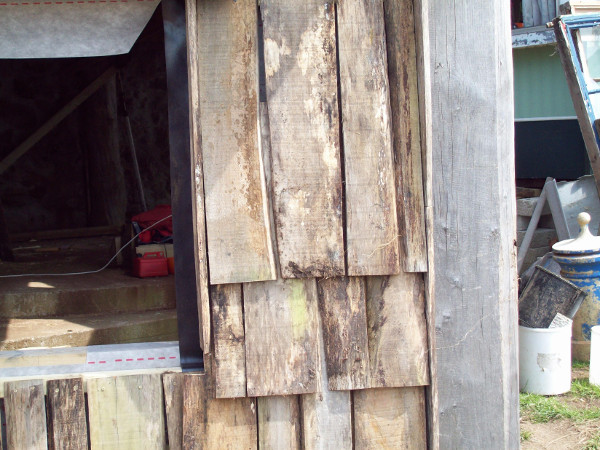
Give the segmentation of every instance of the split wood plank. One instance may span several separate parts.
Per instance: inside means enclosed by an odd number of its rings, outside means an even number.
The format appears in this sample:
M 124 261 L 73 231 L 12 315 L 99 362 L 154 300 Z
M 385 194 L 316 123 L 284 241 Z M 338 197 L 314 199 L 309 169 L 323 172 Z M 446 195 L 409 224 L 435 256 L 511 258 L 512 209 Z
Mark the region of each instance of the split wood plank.
M 211 286 L 211 300 L 213 328 L 214 352 L 213 358 L 214 362 L 213 372 L 215 383 L 215 392 L 216 398 L 233 398 L 246 396 L 246 384 L 244 316 L 242 298 L 242 284 L 230 284 Z
M 251 398 L 235 399 L 214 399 L 214 387 L 211 384 L 210 376 L 205 374 L 183 374 L 183 448 L 191 450 L 196 449 L 212 450 L 223 449 L 257 449 L 257 435 L 256 400 Z
M 163 401 L 163 392 L 161 378 L 159 374 L 152 375 L 135 375 L 89 379 L 87 382 L 90 444 L 92 449 L 127 449 L 132 447 L 148 449 L 166 449 Z
M 400 252 L 404 270 L 408 272 L 427 272 L 427 256 L 424 201 L 423 170 L 421 155 L 420 118 L 414 11 L 413 0 L 384 1 L 385 24 L 392 119 L 392 129 L 396 182 L 396 194 L 398 213 L 398 223 L 400 238 Z
M 234 283 L 271 280 L 276 278 L 267 207 L 266 193 L 260 143 L 257 50 L 257 9 L 255 0 L 215 0 L 198 2 L 198 54 L 202 144 L 206 223 L 211 284 Z
M 71 379 L 49 380 L 47 384 L 48 418 L 48 444 L 50 449 L 75 450 L 79 449 L 86 450 L 88 443 L 88 431 L 86 419 L 86 413 L 84 387 L 82 378 L 73 378 Z
M 170 450 L 182 450 L 182 439 L 183 435 L 182 430 L 183 408 L 183 377 L 182 373 L 165 373 L 162 378 L 163 382 L 164 397 L 167 428 L 168 445 Z
M 358 277 L 340 278 L 318 279 L 319 306 L 324 344 L 324 357 L 326 361 L 326 373 L 328 380 L 328 388 L 332 390 L 346 390 L 363 389 L 368 387 L 368 374 L 369 366 L 365 285 L 364 279 Z
M 199 90 L 199 73 L 198 62 L 199 58 L 198 41 L 198 21 L 197 0 L 186 0 L 185 4 L 186 16 L 187 46 L 190 113 L 190 142 L 192 177 L 192 205 L 194 245 L 194 258 L 196 277 L 196 287 L 198 307 L 200 348 L 206 353 L 212 352 L 210 322 L 210 310 L 208 266 L 204 195 L 202 148 Z
M 323 337 L 324 332 L 319 332 L 319 361 L 321 369 L 318 378 L 321 391 L 313 394 L 305 394 L 300 396 L 303 448 L 307 450 L 327 449 L 338 450 L 353 449 L 352 427 L 351 391 L 333 391 L 329 389 L 326 368 L 325 343 Z M 322 325 L 318 329 L 323 330 Z
M 5 383 L 5 395 L 4 402 L 6 419 L 7 449 L 47 450 L 47 442 L 46 412 L 44 394 L 44 386 L 42 380 L 25 380 Z
M 245 331 L 247 390 L 249 396 L 287 395 L 316 392 L 318 388 L 319 355 L 318 344 L 318 312 L 316 279 L 291 279 L 268 282 L 247 283 L 243 285 Z
M 370 369 L 369 384 L 370 388 L 413 386 L 425 385 L 429 383 L 427 330 L 425 314 L 425 288 L 422 274 L 405 273 L 388 277 L 367 277 L 366 297 L 368 326 Z
M 342 192 L 337 85 L 335 29 L 335 15 L 333 2 L 325 3 L 319 0 L 308 0 L 300 3 L 293 0 L 262 0 L 261 7 L 263 18 L 266 82 L 271 138 L 273 190 L 278 249 L 281 273 L 284 278 L 325 277 L 344 275 L 344 255 L 342 213 Z
M 348 276 L 372 275 L 387 275 L 400 273 L 398 228 L 392 147 L 390 100 L 388 82 L 384 16 L 382 0 L 338 0 L 338 37 L 344 154 L 346 205 L 346 231 Z
M 258 446 L 261 450 L 273 449 L 271 450 L 281 449 L 298 450 L 303 448 L 301 442 L 301 423 L 299 401 L 298 396 L 293 395 L 289 396 L 279 396 L 261 397 L 257 399 L 258 407 Z
M 366 449 L 395 449 L 402 448 L 414 450 L 427 448 L 425 402 L 424 387 L 409 387 L 407 388 L 369 389 L 353 392 L 354 424 L 355 448 Z

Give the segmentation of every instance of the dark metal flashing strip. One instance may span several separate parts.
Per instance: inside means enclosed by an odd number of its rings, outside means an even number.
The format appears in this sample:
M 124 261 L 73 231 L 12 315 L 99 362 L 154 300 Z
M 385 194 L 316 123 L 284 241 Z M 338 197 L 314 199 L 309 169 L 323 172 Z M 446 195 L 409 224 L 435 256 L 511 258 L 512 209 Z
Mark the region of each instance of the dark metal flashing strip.
M 170 151 L 171 197 L 173 220 L 177 314 L 181 366 L 183 371 L 191 371 L 203 369 L 203 354 L 200 347 L 196 284 L 195 280 L 193 224 L 192 211 L 188 85 L 185 0 L 163 0 L 162 5 L 164 32 L 168 98 L 169 139 Z

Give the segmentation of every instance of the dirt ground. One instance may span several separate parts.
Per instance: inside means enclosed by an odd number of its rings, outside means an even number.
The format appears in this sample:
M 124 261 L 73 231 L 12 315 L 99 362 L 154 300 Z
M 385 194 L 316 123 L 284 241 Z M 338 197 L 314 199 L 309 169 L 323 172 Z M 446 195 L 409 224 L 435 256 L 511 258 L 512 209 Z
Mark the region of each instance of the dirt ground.
M 600 420 L 589 420 L 584 422 L 578 423 L 567 419 L 555 420 L 545 423 L 533 423 L 527 420 L 521 419 L 521 433 L 527 432 L 530 434 L 528 439 L 521 442 L 521 448 L 525 450 L 541 450 L 550 449 L 555 450 L 560 449 L 568 450 L 575 449 L 579 450 L 587 448 L 586 445 L 594 436 L 597 436 L 600 430 Z M 581 409 L 593 407 L 600 407 L 600 399 L 592 399 L 560 397 L 562 401 L 573 407 Z M 573 369 L 572 374 L 572 379 L 587 379 L 589 375 L 589 369 L 585 368 L 583 369 Z

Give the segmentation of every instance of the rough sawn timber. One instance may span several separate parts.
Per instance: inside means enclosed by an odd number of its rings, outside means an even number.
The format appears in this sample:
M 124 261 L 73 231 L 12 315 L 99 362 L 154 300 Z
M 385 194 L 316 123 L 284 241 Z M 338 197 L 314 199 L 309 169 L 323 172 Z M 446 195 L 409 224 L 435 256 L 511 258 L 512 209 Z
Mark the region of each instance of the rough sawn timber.
M 344 275 L 344 254 L 342 216 L 342 193 L 337 85 L 335 30 L 335 15 L 333 2 L 325 3 L 319 0 L 262 0 L 261 5 L 263 19 L 266 83 L 271 137 L 273 194 L 279 258 L 282 277 L 287 278 L 320 277 Z
M 4 402 L 6 418 L 7 449 L 47 450 L 47 435 L 46 416 L 44 396 L 44 386 L 42 380 L 26 380 L 22 381 L 9 382 L 5 383 L 5 395 Z
M 88 443 L 88 432 L 86 418 L 84 387 L 82 378 L 51 380 L 47 383 L 48 436 L 50 449 L 60 450 L 86 450 Z
M 192 208 L 194 242 L 193 242 L 196 279 L 196 290 L 198 309 L 200 346 L 205 353 L 210 353 L 212 348 L 211 341 L 210 304 L 208 287 L 209 283 L 207 254 L 204 193 L 201 127 L 199 90 L 198 43 L 198 21 L 197 0 L 185 0 L 189 91 L 189 106 L 190 112 L 189 123 L 190 135 Z
M 319 298 L 319 306 L 324 346 L 323 356 L 326 362 L 328 385 L 330 390 L 346 390 L 363 389 L 368 387 L 368 373 L 369 365 L 365 284 L 364 279 L 359 277 L 337 277 L 326 279 L 319 279 L 317 283 Z
M 318 335 L 319 330 L 316 279 L 290 279 L 264 282 L 247 283 L 243 285 L 244 299 L 247 393 L 250 397 L 259 396 L 299 394 L 316 392 L 319 386 L 318 373 L 320 369 L 319 360 Z
M 433 216 L 433 235 L 435 278 L 435 319 L 438 395 L 439 407 L 429 411 L 439 423 L 439 444 L 445 448 L 519 448 L 518 360 L 517 356 L 516 209 L 515 200 L 513 96 L 509 3 L 501 0 L 474 3 L 466 0 L 454 0 L 449 2 L 429 1 L 432 88 Z M 456 27 L 459 19 L 469 23 L 467 27 Z
M 214 361 L 213 373 L 214 377 L 216 398 L 234 398 L 246 396 L 246 381 L 244 323 L 242 296 L 242 284 L 231 284 L 229 285 L 219 285 L 211 287 L 211 305 L 212 311 L 214 351 L 213 357 Z
M 401 259 L 405 272 L 427 272 L 427 252 L 425 222 L 423 172 L 421 153 L 420 120 L 414 8 L 412 0 L 385 0 L 384 4 L 388 67 L 390 90 L 397 201 Z
M 288 396 L 278 396 L 260 397 L 257 399 L 258 407 L 258 445 L 260 449 L 280 449 L 299 450 L 302 448 L 301 439 L 301 428 L 299 398 L 295 395 Z
M 344 160 L 345 171 L 347 272 L 350 276 L 395 274 L 400 272 L 399 246 L 391 128 L 391 116 L 387 66 L 385 31 L 382 0 L 339 0 L 337 9 L 338 15 L 338 40 Z
M 276 278 L 266 198 L 266 191 L 260 144 L 257 51 L 257 9 L 255 0 L 214 0 L 198 2 L 198 55 L 203 167 L 207 240 L 211 285 L 271 280 Z

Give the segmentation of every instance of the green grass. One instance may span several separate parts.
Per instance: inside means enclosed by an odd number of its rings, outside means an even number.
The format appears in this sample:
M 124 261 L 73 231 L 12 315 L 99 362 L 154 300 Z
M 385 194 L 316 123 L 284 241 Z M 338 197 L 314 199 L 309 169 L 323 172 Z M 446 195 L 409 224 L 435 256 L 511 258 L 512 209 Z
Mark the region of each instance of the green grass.
M 591 385 L 587 379 L 576 379 L 572 381 L 571 390 L 567 396 L 573 397 L 591 399 L 600 399 L 600 386 Z
M 594 408 L 580 409 L 571 407 L 562 402 L 556 397 L 547 397 L 535 394 L 523 393 L 520 396 L 521 415 L 536 423 L 545 423 L 557 419 L 568 419 L 577 422 L 596 419 L 600 419 L 600 408 Z
M 583 450 L 600 450 L 600 434 L 599 434 L 594 437 L 586 442 L 585 447 L 583 447 Z
M 573 360 L 572 363 L 572 368 L 577 369 L 588 369 L 590 365 L 590 362 L 588 361 Z
M 522 430 L 521 429 L 520 436 L 520 441 L 522 442 L 527 441 L 531 438 L 532 434 L 530 431 Z

